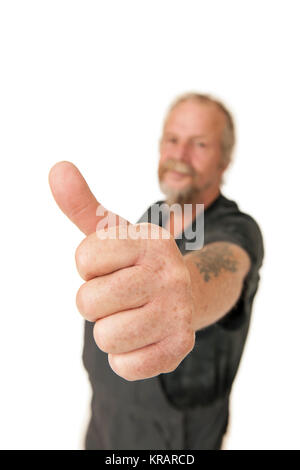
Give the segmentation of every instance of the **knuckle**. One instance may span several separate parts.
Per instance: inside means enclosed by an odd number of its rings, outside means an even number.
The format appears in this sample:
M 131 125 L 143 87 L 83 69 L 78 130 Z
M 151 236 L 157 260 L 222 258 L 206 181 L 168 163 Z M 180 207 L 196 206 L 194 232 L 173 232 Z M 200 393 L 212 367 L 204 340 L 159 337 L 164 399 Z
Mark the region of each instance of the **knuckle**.
M 161 356 L 161 362 L 160 367 L 162 373 L 169 373 L 174 371 L 179 365 L 183 358 L 182 348 L 179 347 L 179 341 L 180 335 L 176 336 L 178 337 L 173 337 L 169 340 L 167 342 L 164 346 L 163 350 L 163 354 Z
M 85 310 L 85 300 L 84 289 L 82 285 L 78 290 L 77 292 L 76 299 L 76 304 L 79 311 L 82 314 L 82 316 Z
M 181 318 L 180 318 L 182 326 L 184 329 L 191 330 L 193 335 L 194 335 L 194 331 L 190 329 L 193 327 L 192 326 L 193 310 L 193 306 L 191 305 L 186 305 L 183 309 L 181 313 Z
M 107 353 L 111 353 L 112 351 L 112 344 L 111 340 L 109 336 L 106 332 L 102 322 L 100 321 L 102 320 L 99 320 L 95 323 L 93 331 L 94 339 L 97 345 L 103 352 Z
M 194 332 L 190 331 L 186 331 L 177 336 L 176 343 L 178 355 L 183 359 L 193 348 L 195 344 L 195 336 Z
M 186 287 L 190 288 L 192 284 L 191 280 L 191 276 L 189 271 L 188 269 L 184 264 L 184 269 L 182 271 L 182 281 L 185 287 Z
M 163 372 L 167 373 L 175 371 L 184 358 L 189 354 L 194 347 L 195 341 L 195 334 L 188 333 L 179 335 L 176 339 L 176 354 L 171 354 L 165 364 Z
M 124 379 L 128 381 L 132 381 L 136 380 L 134 376 L 130 373 L 130 371 L 126 365 L 125 365 L 121 355 L 117 354 L 113 354 L 109 353 L 108 356 L 108 361 L 111 368 L 115 373 Z
M 129 382 L 132 382 L 137 380 L 137 378 L 135 377 L 127 371 L 122 371 L 120 372 L 120 371 L 115 373 L 119 374 L 118 375 L 124 379 Z
M 166 365 L 165 366 L 162 372 L 165 373 L 170 373 L 175 371 L 181 361 L 176 360 L 178 361 L 171 360 L 173 361 L 168 361 L 170 362 Z
M 163 372 L 166 373 L 172 372 L 175 371 L 182 360 L 183 359 L 181 354 L 179 355 L 177 349 L 175 353 L 173 349 L 172 351 L 170 351 L 166 352 L 166 355 L 163 368 Z
M 81 286 L 77 292 L 76 299 L 76 304 L 79 311 L 81 315 L 85 318 L 90 321 L 93 321 L 94 319 L 93 304 L 89 294 L 89 289 L 86 283 Z
M 185 289 L 189 286 L 191 282 L 189 273 L 187 268 L 183 265 L 182 265 L 176 270 L 174 270 L 174 282 L 182 288 L 180 289 Z
M 85 239 L 77 248 L 75 254 L 75 258 L 77 269 L 79 273 L 82 278 L 86 279 L 86 278 L 88 274 L 88 259 L 87 252 L 85 244 Z
M 196 332 L 192 331 L 187 340 L 186 344 L 187 350 L 187 354 L 193 350 L 195 345 L 195 333 Z
M 175 263 L 171 265 L 169 263 L 167 273 L 168 271 L 167 280 L 168 284 L 170 288 L 175 289 L 176 292 L 178 289 L 182 292 L 183 290 L 187 290 L 187 289 L 190 284 L 190 276 L 188 271 L 184 264 L 181 264 Z

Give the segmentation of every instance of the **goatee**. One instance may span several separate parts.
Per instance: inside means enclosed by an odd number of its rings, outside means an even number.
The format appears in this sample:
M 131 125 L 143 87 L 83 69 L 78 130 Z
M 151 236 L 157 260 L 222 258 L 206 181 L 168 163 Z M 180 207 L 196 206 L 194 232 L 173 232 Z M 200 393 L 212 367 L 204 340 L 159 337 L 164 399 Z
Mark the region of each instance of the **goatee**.
M 166 197 L 166 203 L 170 206 L 174 204 L 178 204 L 181 206 L 192 203 L 195 199 L 195 197 L 198 193 L 197 189 L 191 186 L 178 190 L 170 188 L 164 181 L 159 181 L 159 185 L 162 192 Z

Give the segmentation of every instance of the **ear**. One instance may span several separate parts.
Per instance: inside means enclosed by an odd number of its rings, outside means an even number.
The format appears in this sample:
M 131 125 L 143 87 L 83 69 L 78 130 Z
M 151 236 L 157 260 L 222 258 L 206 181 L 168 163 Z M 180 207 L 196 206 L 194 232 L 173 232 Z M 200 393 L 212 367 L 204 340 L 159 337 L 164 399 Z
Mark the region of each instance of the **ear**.
M 220 164 L 219 162 L 219 167 L 222 171 L 222 173 L 225 172 L 225 171 L 229 166 L 231 162 L 228 158 L 225 162 L 224 159 L 224 158 L 221 154 Z

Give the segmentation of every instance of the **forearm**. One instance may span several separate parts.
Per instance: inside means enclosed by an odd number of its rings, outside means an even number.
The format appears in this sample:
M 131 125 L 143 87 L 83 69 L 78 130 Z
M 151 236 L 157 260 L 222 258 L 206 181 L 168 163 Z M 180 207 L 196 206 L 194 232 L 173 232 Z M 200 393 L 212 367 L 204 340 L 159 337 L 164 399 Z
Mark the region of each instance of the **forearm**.
M 185 263 L 190 273 L 192 284 L 192 290 L 191 294 L 193 298 L 194 311 L 193 316 L 193 327 L 195 331 L 214 323 L 224 316 L 235 305 L 239 298 L 242 290 L 244 279 L 250 267 L 250 261 L 248 256 L 244 250 L 238 246 L 227 242 L 217 242 L 205 246 L 203 249 L 192 252 L 184 256 Z

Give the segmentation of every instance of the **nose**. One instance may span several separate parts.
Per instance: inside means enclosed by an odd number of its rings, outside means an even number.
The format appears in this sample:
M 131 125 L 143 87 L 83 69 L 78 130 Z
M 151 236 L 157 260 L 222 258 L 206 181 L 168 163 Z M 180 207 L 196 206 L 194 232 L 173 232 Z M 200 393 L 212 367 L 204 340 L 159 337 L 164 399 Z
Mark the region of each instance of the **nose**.
M 188 162 L 189 160 L 189 148 L 188 143 L 182 142 L 183 143 L 178 143 L 172 150 L 172 158 L 179 161 Z

